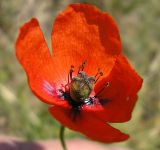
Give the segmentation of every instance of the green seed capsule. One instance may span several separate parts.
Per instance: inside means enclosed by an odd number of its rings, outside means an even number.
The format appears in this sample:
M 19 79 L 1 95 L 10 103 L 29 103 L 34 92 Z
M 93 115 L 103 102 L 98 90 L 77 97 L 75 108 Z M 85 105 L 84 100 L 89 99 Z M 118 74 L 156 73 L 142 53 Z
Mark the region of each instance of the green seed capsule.
M 70 85 L 70 94 L 73 100 L 78 102 L 82 102 L 89 97 L 90 94 L 93 88 L 94 83 L 95 81 L 94 77 L 91 77 L 86 74 L 84 74 L 86 73 L 81 71 L 78 75 L 79 76 L 74 77 Z

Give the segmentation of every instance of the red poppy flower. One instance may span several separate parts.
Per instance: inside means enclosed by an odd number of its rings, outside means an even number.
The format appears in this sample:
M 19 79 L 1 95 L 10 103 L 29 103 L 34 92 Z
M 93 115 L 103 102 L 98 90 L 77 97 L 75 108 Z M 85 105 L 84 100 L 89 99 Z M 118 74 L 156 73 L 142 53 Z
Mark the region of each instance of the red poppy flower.
M 128 121 L 131 117 L 131 113 L 137 99 L 137 93 L 141 86 L 142 80 L 139 75 L 135 72 L 121 52 L 122 48 L 118 29 L 112 17 L 107 14 L 102 12 L 95 7 L 87 4 L 72 4 L 56 18 L 52 32 L 52 42 L 53 54 L 50 53 L 37 20 L 32 18 L 29 22 L 22 26 L 16 45 L 16 55 L 26 72 L 31 91 L 45 103 L 53 105 L 49 110 L 50 112 L 60 123 L 69 128 L 82 133 L 91 139 L 103 142 L 114 142 L 128 139 L 129 136 L 116 129 L 109 125 L 109 123 L 122 122 Z

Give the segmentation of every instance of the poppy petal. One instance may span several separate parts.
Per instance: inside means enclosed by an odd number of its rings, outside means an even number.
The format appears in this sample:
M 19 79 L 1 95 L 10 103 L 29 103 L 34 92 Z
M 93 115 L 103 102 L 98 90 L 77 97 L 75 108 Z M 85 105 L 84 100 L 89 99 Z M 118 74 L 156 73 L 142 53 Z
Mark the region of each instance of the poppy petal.
M 92 113 L 88 113 L 88 114 L 82 111 L 77 115 L 75 119 L 74 119 L 71 117 L 73 112 L 71 110 L 64 108 L 56 106 L 54 106 L 49 109 L 49 110 L 52 115 L 63 125 L 71 129 L 79 132 L 82 133 L 93 140 L 94 140 L 107 143 L 122 141 L 128 139 L 129 137 L 128 135 L 121 132 L 119 130 L 112 127 L 110 125 L 103 121 L 96 118 Z
M 52 61 L 50 53 L 44 38 L 38 22 L 36 19 L 31 19 L 29 22 L 22 26 L 16 44 L 16 55 L 23 67 L 26 72 L 28 78 L 29 84 L 33 92 L 44 102 L 50 104 L 61 104 L 67 103 L 63 100 L 60 99 L 62 98 L 56 94 L 57 86 L 55 83 L 58 79 L 58 73 L 56 69 L 56 63 Z
M 137 99 L 137 93 L 141 87 L 142 83 L 142 79 L 133 69 L 130 65 L 127 60 L 124 56 L 119 56 L 113 68 L 108 77 L 104 79 L 97 84 L 95 88 L 95 93 L 96 93 L 101 90 L 108 81 L 110 86 L 103 90 L 97 98 L 101 101 L 101 105 L 85 106 L 82 108 L 86 111 L 93 111 L 96 116 L 109 122 L 124 122 L 130 120 L 132 111 Z
M 120 54 L 122 48 L 118 29 L 114 21 L 111 16 L 106 13 L 101 12 L 100 10 L 93 6 L 86 4 L 72 4 L 63 12 L 56 18 L 53 28 L 52 33 L 52 43 L 53 53 L 55 57 L 60 58 L 62 66 L 64 66 L 63 71 L 67 70 L 67 72 L 72 64 L 77 68 L 81 65 L 83 61 L 87 60 L 88 65 L 86 65 L 85 71 L 90 75 L 96 75 L 98 68 L 102 68 L 101 69 L 106 76 L 109 73 L 113 66 L 115 61 L 115 56 Z

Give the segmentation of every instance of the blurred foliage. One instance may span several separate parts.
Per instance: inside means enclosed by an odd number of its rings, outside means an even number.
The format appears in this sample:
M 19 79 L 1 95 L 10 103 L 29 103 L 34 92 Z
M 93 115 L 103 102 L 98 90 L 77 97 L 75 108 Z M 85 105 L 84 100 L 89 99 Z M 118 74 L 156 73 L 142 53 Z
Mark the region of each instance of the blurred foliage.
M 0 133 L 2 134 L 13 135 L 27 138 L 29 140 L 41 138 L 41 139 L 58 137 L 58 132 L 59 124 L 48 114 L 48 106 L 43 104 L 37 100 L 30 91 L 28 87 L 26 77 L 21 67 L 18 63 L 15 57 L 15 52 L 14 45 L 18 31 L 19 26 L 28 20 L 33 17 L 37 17 L 39 20 L 45 36 L 49 45 L 50 45 L 50 34 L 53 22 L 56 16 L 60 11 L 64 10 L 67 5 L 74 2 L 83 2 L 93 4 L 95 5 L 104 11 L 108 11 L 112 15 L 119 26 L 125 55 L 127 56 L 132 64 L 145 80 L 139 96 L 139 101 L 138 101 L 133 114 L 132 120 L 124 125 L 115 125 L 131 134 L 131 139 L 118 145 L 124 145 L 135 150 L 160 150 L 160 65 L 160 53 L 159 48 L 160 34 L 159 30 L 160 20 L 159 0 L 146 1 L 146 0 L 80 0 L 32 0 L 17 0 L 11 1 L 1 0 L 0 3 Z M 73 137 L 77 136 L 77 133 L 67 130 L 66 137 Z

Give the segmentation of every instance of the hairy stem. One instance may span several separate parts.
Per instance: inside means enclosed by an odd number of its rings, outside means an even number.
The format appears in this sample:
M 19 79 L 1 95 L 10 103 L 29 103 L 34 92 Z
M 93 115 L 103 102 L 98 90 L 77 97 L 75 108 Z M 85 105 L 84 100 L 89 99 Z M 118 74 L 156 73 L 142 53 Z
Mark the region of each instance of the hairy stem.
M 60 138 L 61 144 L 63 148 L 63 150 L 67 150 L 67 148 L 65 142 L 64 135 L 65 127 L 62 125 L 61 124 L 59 137 Z

